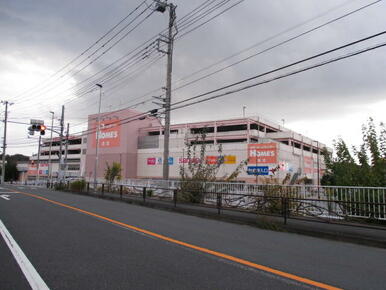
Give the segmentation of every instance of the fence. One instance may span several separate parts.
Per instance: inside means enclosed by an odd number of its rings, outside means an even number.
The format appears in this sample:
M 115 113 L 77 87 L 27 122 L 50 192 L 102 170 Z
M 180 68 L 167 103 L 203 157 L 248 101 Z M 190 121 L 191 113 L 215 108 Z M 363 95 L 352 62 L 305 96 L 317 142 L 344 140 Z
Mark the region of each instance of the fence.
M 121 198 L 131 197 L 145 200 L 149 199 L 174 202 L 174 204 L 180 203 L 217 208 L 219 213 L 223 210 L 233 210 L 251 212 L 259 214 L 281 215 L 286 219 L 290 217 L 304 218 L 311 217 L 331 221 L 354 219 L 379 220 L 386 220 L 386 188 L 366 187 L 349 187 L 301 185 L 261 185 L 241 183 L 204 182 L 185 182 L 169 180 L 160 180 L 130 179 L 110 185 L 103 183 L 98 183 L 95 189 L 93 183 L 87 183 L 82 191 L 97 192 L 101 195 L 118 193 Z M 60 185 L 69 189 L 70 181 Z

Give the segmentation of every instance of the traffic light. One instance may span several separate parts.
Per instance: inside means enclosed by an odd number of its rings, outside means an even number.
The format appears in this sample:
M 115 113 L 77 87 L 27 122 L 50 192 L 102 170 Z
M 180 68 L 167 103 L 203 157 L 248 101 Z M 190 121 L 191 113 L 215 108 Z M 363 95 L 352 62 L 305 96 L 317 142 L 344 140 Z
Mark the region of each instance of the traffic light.
M 31 127 L 28 127 L 29 135 L 34 135 L 35 129 L 34 131 L 33 126 L 29 126 Z
M 48 128 L 44 125 L 38 125 L 38 130 L 40 131 L 40 135 L 45 135 L 45 130 Z
M 40 135 L 45 135 L 45 132 L 47 128 L 44 124 L 44 122 L 43 120 L 39 120 L 31 119 L 30 124 L 31 122 L 31 126 L 27 128 L 29 129 L 28 130 L 30 135 L 34 135 L 34 133 L 35 131 L 40 132 Z

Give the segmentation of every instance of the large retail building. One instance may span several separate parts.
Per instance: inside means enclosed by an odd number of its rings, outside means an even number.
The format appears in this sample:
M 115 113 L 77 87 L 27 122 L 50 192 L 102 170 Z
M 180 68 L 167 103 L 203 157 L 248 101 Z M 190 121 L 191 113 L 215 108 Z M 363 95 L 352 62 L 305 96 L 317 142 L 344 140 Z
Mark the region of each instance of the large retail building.
M 263 182 L 265 178 L 273 182 L 280 182 L 285 178 L 292 182 L 308 177 L 315 185 L 321 177 L 325 168 L 325 164 L 321 152 L 325 145 L 260 117 L 248 117 L 244 118 L 179 124 L 173 124 L 170 131 L 169 162 L 170 179 L 180 179 L 180 170 L 189 168 L 189 163 L 198 163 L 200 144 L 205 143 L 206 151 L 203 163 L 214 164 L 222 159 L 222 164 L 217 174 L 219 179 L 232 173 L 243 162 L 242 168 L 237 180 L 248 182 Z M 122 168 L 122 179 L 141 178 L 162 178 L 163 148 L 164 140 L 163 127 L 158 119 L 153 117 L 139 118 L 140 112 L 129 109 L 99 114 L 100 132 L 99 136 L 97 177 L 102 182 L 106 167 L 114 162 L 120 163 Z M 71 159 L 72 164 L 69 168 L 78 169 L 78 172 L 73 172 L 72 176 L 80 176 L 88 180 L 93 180 L 96 161 L 96 128 L 98 115 L 90 115 L 88 119 L 88 129 L 82 136 L 72 139 L 76 144 L 71 144 Z M 187 144 L 196 144 L 197 155 L 189 157 Z M 46 165 L 47 145 L 47 139 L 44 144 L 43 158 Z M 52 149 L 57 151 L 58 147 L 55 140 Z M 205 141 L 202 140 L 202 132 L 205 132 Z M 53 161 L 57 164 L 57 153 Z M 32 159 L 36 165 L 36 155 Z M 222 152 L 218 153 L 221 145 Z M 53 171 L 57 172 L 56 165 Z

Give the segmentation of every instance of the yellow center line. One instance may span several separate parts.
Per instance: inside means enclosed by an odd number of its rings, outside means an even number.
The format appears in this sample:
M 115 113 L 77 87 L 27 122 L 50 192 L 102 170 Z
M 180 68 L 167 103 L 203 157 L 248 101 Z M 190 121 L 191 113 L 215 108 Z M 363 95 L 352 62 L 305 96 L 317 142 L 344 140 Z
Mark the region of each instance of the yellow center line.
M 243 265 L 260 270 L 279 276 L 319 288 L 332 290 L 333 289 L 342 289 L 330 285 L 299 276 L 285 272 L 249 261 L 216 251 L 205 248 L 181 241 L 134 226 L 94 213 L 56 201 L 45 198 L 41 196 L 29 193 L 18 191 L 13 192 L 36 198 L 57 205 L 92 216 L 97 218 L 126 228 L 131 229 L 144 234 L 182 246 L 224 259 Z

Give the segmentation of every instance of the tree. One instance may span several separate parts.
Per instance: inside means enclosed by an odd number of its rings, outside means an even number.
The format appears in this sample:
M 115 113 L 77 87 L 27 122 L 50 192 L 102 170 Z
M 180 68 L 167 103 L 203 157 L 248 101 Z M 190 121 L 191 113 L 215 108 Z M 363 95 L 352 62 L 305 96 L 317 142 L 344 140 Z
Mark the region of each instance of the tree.
M 335 157 L 325 150 L 323 152 L 325 159 L 327 169 L 325 174 L 322 179 L 322 185 L 354 186 L 386 186 L 386 131 L 383 123 L 380 124 L 380 136 L 378 137 L 376 127 L 372 118 L 369 118 L 366 125 L 362 125 L 362 138 L 363 142 L 358 148 L 353 147 L 354 157 L 350 152 L 344 140 L 340 139 L 334 143 Z
M 6 155 L 5 158 L 6 162 L 5 169 L 5 175 L 4 177 L 5 181 L 14 181 L 18 180 L 19 176 L 19 172 L 17 169 L 17 162 L 20 161 L 28 161 L 30 157 L 20 154 L 17 154 L 13 155 Z M 0 165 L 0 173 L 2 167 Z
M 114 182 L 117 179 L 121 179 L 121 164 L 116 162 L 113 162 L 111 166 L 106 162 L 105 177 L 106 182 L 107 180 L 109 191 L 111 187 L 111 186 Z
M 217 177 L 219 171 L 223 165 L 226 157 L 223 153 L 221 144 L 216 146 L 216 156 L 207 156 L 207 151 L 206 130 L 204 129 L 195 139 L 192 143 L 186 141 L 186 157 L 181 166 L 180 164 L 181 190 L 183 199 L 190 202 L 202 202 L 203 197 L 206 190 L 207 182 L 221 181 L 228 182 L 232 181 L 236 179 L 247 162 L 248 161 L 242 161 L 232 173 L 226 174 L 221 178 Z

